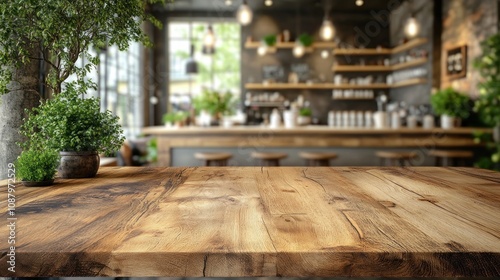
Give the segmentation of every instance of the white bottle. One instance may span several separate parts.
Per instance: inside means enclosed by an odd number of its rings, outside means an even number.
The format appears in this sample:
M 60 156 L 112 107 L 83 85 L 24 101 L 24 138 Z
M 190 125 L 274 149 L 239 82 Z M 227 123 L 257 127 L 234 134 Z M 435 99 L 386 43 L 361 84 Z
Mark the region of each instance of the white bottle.
M 277 128 L 281 126 L 281 115 L 280 115 L 278 110 L 277 109 L 273 109 L 273 110 L 270 117 L 270 128 Z

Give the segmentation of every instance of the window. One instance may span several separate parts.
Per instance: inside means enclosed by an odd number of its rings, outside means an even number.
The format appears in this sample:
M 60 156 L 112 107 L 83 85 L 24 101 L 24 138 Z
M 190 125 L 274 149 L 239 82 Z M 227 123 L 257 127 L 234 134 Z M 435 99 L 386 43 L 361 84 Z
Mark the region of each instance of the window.
M 143 114 L 143 99 L 144 91 L 142 86 L 141 49 L 141 44 L 136 42 L 131 42 L 128 50 L 120 52 L 116 46 L 111 46 L 99 54 L 100 64 L 87 75 L 86 79 L 90 79 L 97 84 L 98 90 L 86 93 L 88 97 L 92 96 L 100 98 L 102 111 L 107 109 L 120 118 L 119 122 L 124 131 L 124 135 L 130 140 L 138 136 L 144 121 Z M 81 68 L 84 64 L 84 62 L 81 58 L 77 63 Z M 68 82 L 75 80 L 76 76 L 74 75 L 68 78 Z M 95 51 L 92 55 L 96 55 Z
M 169 73 L 168 91 L 170 95 L 170 103 L 168 107 L 169 112 L 182 111 L 188 111 L 191 107 L 191 101 L 193 97 L 202 92 L 203 88 L 207 88 L 225 92 L 229 91 L 237 97 L 240 97 L 240 25 L 235 22 L 213 22 L 212 21 L 171 21 L 168 25 L 168 39 Z M 215 54 L 202 54 L 203 42 L 209 23 L 212 27 L 216 38 Z M 186 63 L 190 56 L 191 45 L 194 47 L 193 57 L 198 64 L 198 74 L 186 74 L 185 70 Z

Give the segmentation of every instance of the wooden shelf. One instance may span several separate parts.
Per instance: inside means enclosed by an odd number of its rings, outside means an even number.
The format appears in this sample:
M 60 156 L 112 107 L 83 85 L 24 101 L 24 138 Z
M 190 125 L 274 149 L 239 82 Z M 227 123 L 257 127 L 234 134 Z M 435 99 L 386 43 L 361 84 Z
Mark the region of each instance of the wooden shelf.
M 334 65 L 332 69 L 332 71 L 339 72 L 388 72 L 392 71 L 392 67 L 390 66 L 378 65 Z
M 392 50 L 390 49 L 384 48 L 381 48 L 377 49 L 335 49 L 334 51 L 334 55 L 347 55 L 345 56 L 354 55 L 388 55 L 392 54 Z
M 336 48 L 336 44 L 332 42 L 314 42 L 311 47 L 306 47 L 306 49 L 332 48 Z M 270 47 L 268 48 L 283 49 L 293 49 L 295 46 L 295 42 L 277 42 L 275 46 Z M 245 48 L 250 49 L 256 49 L 261 46 L 261 42 L 246 42 L 245 44 Z
M 409 50 L 413 48 L 424 44 L 428 42 L 429 41 L 425 38 L 417 38 L 412 40 L 411 40 L 406 43 L 396 47 L 392 49 L 392 54 L 396 54 Z
M 341 84 L 326 83 L 316 84 L 310 84 L 300 83 L 296 84 L 284 83 L 271 83 L 266 85 L 257 83 L 249 83 L 245 84 L 245 88 L 249 90 L 285 90 L 292 89 L 297 90 L 304 89 L 323 90 L 346 89 L 383 89 L 398 88 L 420 84 L 426 83 L 426 79 L 412 79 L 390 85 L 382 83 L 363 85 Z
M 391 66 L 379 65 L 339 65 L 333 66 L 332 70 L 338 72 L 387 72 L 400 70 L 413 67 L 424 64 L 428 62 L 428 58 L 419 58 L 411 61 L 397 64 Z
M 334 55 L 373 55 L 386 55 L 397 54 L 408 50 L 413 48 L 424 44 L 429 41 L 425 38 L 416 38 L 402 45 L 392 48 L 375 48 L 367 49 L 369 48 L 363 49 L 334 49 Z
M 392 85 L 392 88 L 400 88 L 410 86 L 427 83 L 427 80 L 424 78 L 414 78 L 416 79 L 411 79 L 396 83 Z
M 284 106 L 284 102 L 252 102 L 248 105 L 245 104 L 246 107 L 282 107 Z
M 392 71 L 395 71 L 413 67 L 418 66 L 424 64 L 428 62 L 428 59 L 426 58 L 418 58 L 407 62 L 396 64 L 392 66 L 391 65 Z

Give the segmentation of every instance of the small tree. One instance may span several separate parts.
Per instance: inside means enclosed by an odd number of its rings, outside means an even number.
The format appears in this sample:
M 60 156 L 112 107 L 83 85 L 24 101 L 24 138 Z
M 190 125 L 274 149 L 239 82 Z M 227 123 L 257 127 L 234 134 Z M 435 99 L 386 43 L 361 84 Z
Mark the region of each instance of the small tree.
M 142 29 L 143 22 L 147 21 L 159 27 L 159 22 L 147 12 L 148 5 L 165 1 L 162 0 L 9 0 L 0 2 L 0 94 L 2 98 L 0 106 L 0 151 L 7 153 L 1 156 L 5 161 L 0 164 L 0 178 L 6 174 L 5 170 L 7 163 L 15 161 L 21 150 L 14 144 L 23 140 L 18 133 L 23 117 L 26 117 L 23 109 L 37 106 L 39 102 L 38 88 L 40 84 L 49 88 L 55 94 L 61 92 L 62 84 L 71 75 L 76 73 L 80 80 L 99 62 L 98 57 L 90 55 L 89 50 L 90 46 L 103 47 L 116 44 L 121 50 L 125 50 L 131 41 L 138 41 L 148 45 L 152 44 Z M 47 74 L 43 80 L 39 79 L 39 67 L 48 68 Z M 85 57 L 86 64 L 80 67 L 75 64 L 80 57 Z

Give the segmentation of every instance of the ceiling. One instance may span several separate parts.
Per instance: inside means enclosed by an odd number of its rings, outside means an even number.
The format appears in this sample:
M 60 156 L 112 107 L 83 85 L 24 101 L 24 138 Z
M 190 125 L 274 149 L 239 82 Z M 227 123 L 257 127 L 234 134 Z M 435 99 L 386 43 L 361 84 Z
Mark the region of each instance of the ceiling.
M 379 11 L 384 9 L 388 9 L 388 2 L 399 2 L 392 0 L 364 0 L 364 4 L 360 7 L 356 6 L 355 0 L 273 0 L 273 5 L 268 7 L 264 4 L 264 0 L 246 0 L 254 11 L 262 11 L 266 10 L 273 11 L 296 11 L 297 9 L 304 11 L 321 10 L 330 9 L 332 13 L 367 13 L 371 11 Z M 232 0 L 232 5 L 228 6 L 225 4 L 226 0 L 173 0 L 173 3 L 169 3 L 167 9 L 171 12 L 234 12 L 242 4 L 243 0 Z M 406 1 L 402 0 L 400 2 Z

